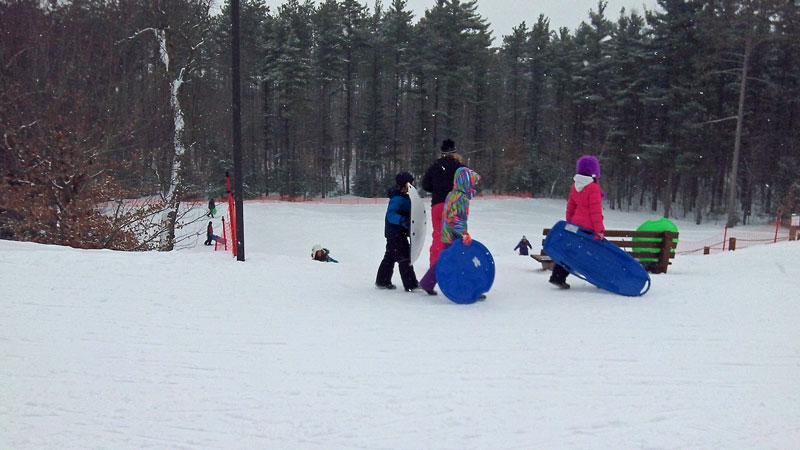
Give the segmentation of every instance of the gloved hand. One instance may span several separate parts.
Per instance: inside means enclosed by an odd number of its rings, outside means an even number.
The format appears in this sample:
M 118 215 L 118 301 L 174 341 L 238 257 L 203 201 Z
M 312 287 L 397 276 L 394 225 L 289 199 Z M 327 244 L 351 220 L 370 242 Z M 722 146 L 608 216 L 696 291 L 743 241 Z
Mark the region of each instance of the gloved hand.
M 598 233 L 595 233 L 594 238 L 596 240 L 603 240 L 604 238 L 604 232 L 602 231 Z
M 468 246 L 469 245 L 470 245 L 472 241 L 471 237 L 468 232 L 465 231 L 463 234 L 462 239 L 463 244 Z

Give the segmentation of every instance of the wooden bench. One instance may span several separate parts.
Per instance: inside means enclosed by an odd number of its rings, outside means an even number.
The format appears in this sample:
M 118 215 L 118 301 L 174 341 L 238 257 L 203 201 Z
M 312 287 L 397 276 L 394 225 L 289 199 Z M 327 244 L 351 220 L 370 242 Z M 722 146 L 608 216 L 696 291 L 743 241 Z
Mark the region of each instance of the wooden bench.
M 638 260 L 642 258 L 647 259 L 655 259 L 655 261 L 640 261 L 647 271 L 653 273 L 666 273 L 669 265 L 675 256 L 675 249 L 679 233 L 667 231 L 659 232 L 619 230 L 605 230 L 604 235 L 608 241 L 616 245 Z M 542 270 L 552 270 L 555 262 L 542 250 L 540 255 L 531 254 L 531 257 L 542 264 Z M 633 238 L 657 238 L 661 241 L 633 241 Z M 543 236 L 547 235 L 551 229 L 547 228 L 543 230 Z M 639 249 L 652 249 L 657 249 L 657 252 L 645 251 Z

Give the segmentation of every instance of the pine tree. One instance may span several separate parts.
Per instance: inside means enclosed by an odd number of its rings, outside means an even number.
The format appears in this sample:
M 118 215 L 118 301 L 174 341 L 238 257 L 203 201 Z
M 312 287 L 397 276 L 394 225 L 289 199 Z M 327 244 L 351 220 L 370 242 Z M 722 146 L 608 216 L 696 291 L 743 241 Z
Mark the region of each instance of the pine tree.
M 392 161 L 390 173 L 399 171 L 401 165 L 404 160 L 413 172 L 420 173 L 422 169 L 414 166 L 412 162 L 412 152 L 407 149 L 414 148 L 413 143 L 408 142 L 403 131 L 405 123 L 403 115 L 403 106 L 407 101 L 407 93 L 410 83 L 410 48 L 412 40 L 412 13 L 406 9 L 407 0 L 393 0 L 391 5 L 385 16 L 385 21 L 381 31 L 387 54 L 385 65 L 386 75 L 391 84 L 388 113 L 391 123 L 389 155 Z
M 576 72 L 579 85 L 578 91 L 574 92 L 574 99 L 577 115 L 576 120 L 579 127 L 580 154 L 593 154 L 602 156 L 605 150 L 608 131 L 606 127 L 607 107 L 610 103 L 610 99 L 607 89 L 613 68 L 613 64 L 608 56 L 611 37 L 614 32 L 614 25 L 605 17 L 606 1 L 599 0 L 596 12 L 590 10 L 590 23 L 582 23 L 575 34 L 575 42 L 580 60 Z
M 344 0 L 340 3 L 343 16 L 344 36 L 345 75 L 344 84 L 344 138 L 341 161 L 343 161 L 341 172 L 343 178 L 344 192 L 348 195 L 351 191 L 351 175 L 353 156 L 358 154 L 358 150 L 354 144 L 354 121 L 355 115 L 354 108 L 357 92 L 356 82 L 359 76 L 359 65 L 361 61 L 363 48 L 367 36 L 364 30 L 366 18 L 366 8 L 355 0 Z M 357 174 L 360 170 L 359 161 L 357 159 L 355 170 Z
M 272 30 L 270 54 L 267 59 L 268 63 L 268 75 L 274 86 L 277 111 L 278 135 L 276 160 L 279 194 L 289 196 L 299 196 L 305 193 L 306 179 L 308 175 L 303 169 L 303 144 L 301 134 L 301 120 L 311 107 L 309 97 L 309 91 L 311 83 L 311 23 L 310 18 L 313 7 L 308 3 L 301 5 L 295 0 L 290 0 L 279 8 L 275 26 Z
M 642 185 L 643 179 L 639 154 L 646 139 L 644 131 L 648 120 L 648 109 L 643 106 L 642 97 L 646 95 L 649 87 L 646 60 L 646 40 L 644 19 L 637 15 L 626 16 L 622 14 L 617 23 L 613 38 L 609 43 L 609 59 L 613 62 L 606 89 L 608 94 L 606 119 L 608 130 L 604 159 L 605 166 L 603 184 L 612 208 L 630 208 L 632 202 L 635 185 Z
M 578 89 L 574 75 L 578 62 L 575 40 L 567 28 L 562 27 L 552 42 L 552 63 L 549 70 L 552 105 L 548 125 L 552 138 L 547 145 L 543 145 L 540 163 L 544 170 L 549 194 L 569 192 L 569 188 L 574 170 L 574 163 L 578 155 L 577 144 L 579 136 L 576 136 L 577 125 L 572 93 Z
M 363 99 L 363 113 L 359 114 L 359 123 L 363 123 L 361 132 L 356 139 L 360 164 L 357 175 L 355 192 L 359 195 L 374 197 L 382 190 L 380 186 L 390 184 L 396 162 L 389 159 L 388 144 L 389 132 L 386 126 L 383 105 L 384 68 L 388 51 L 384 34 L 381 31 L 384 21 L 382 8 L 378 1 L 372 14 L 365 22 L 365 29 L 369 37 L 362 50 L 364 58 L 363 64 L 364 76 L 362 95 Z
M 528 37 L 528 29 L 524 21 L 518 26 L 513 28 L 511 35 L 504 36 L 500 52 L 501 65 L 506 69 L 503 73 L 505 77 L 504 94 L 506 107 L 501 117 L 504 129 L 504 146 L 509 147 L 522 147 L 523 114 L 524 96 L 523 92 L 527 78 L 526 61 L 530 58 L 527 45 Z
M 319 112 L 316 116 L 319 126 L 316 150 L 313 190 L 320 192 L 324 198 L 330 192 L 335 182 L 332 177 L 333 162 L 335 157 L 334 125 L 333 100 L 340 91 L 340 87 L 344 78 L 344 33 L 342 12 L 336 0 L 327 0 L 319 5 L 314 15 L 315 40 L 314 51 L 314 66 L 317 83 L 316 105 Z
M 677 158 L 681 150 L 692 147 L 692 124 L 699 123 L 705 115 L 701 91 L 698 87 L 697 66 L 705 54 L 697 25 L 698 3 L 673 0 L 658 0 L 663 12 L 648 14 L 647 19 L 652 29 L 652 57 L 647 63 L 653 70 L 653 84 L 645 100 L 654 113 L 653 123 L 648 129 L 651 142 L 644 146 L 642 157 L 645 161 L 645 167 L 654 183 L 650 209 L 656 211 L 659 199 L 663 207 L 663 216 L 670 217 L 674 191 L 680 181 L 675 169 Z

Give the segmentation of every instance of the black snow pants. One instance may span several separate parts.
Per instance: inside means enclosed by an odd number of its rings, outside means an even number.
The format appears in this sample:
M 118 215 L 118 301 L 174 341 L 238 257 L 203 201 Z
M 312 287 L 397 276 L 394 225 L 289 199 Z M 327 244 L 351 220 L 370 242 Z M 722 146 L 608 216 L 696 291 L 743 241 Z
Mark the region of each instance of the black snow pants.
M 395 262 L 397 263 L 403 286 L 407 290 L 418 288 L 418 281 L 412 265 L 410 263 L 410 245 L 406 236 L 396 236 L 387 239 L 386 249 L 385 254 L 381 262 L 377 273 L 376 284 L 382 286 L 387 286 L 391 284 Z
M 569 272 L 561 266 L 556 263 L 553 268 L 552 273 L 550 279 L 551 282 L 564 283 L 569 275 Z

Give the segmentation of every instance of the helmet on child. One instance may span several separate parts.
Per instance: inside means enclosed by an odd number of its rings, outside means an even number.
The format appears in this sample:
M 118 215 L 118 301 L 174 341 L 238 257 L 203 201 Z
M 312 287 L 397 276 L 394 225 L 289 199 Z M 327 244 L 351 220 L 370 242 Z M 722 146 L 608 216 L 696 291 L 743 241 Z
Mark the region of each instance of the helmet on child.
M 321 245 L 317 244 L 315 244 L 312 248 L 312 250 L 311 257 L 314 258 L 317 252 L 323 250 L 323 248 Z

